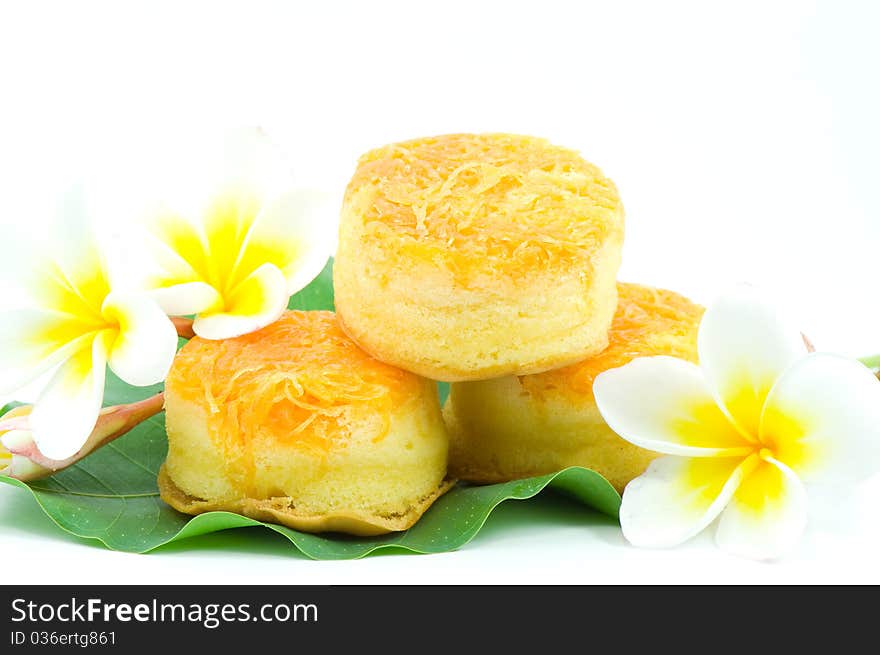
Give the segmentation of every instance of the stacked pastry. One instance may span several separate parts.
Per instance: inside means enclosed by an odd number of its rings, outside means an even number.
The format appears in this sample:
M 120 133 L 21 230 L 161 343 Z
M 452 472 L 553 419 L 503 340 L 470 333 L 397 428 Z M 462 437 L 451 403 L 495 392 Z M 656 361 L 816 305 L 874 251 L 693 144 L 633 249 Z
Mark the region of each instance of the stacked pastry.
M 309 531 L 340 531 L 366 535 L 406 529 L 450 486 L 450 476 L 477 483 L 505 481 L 580 465 L 599 471 L 619 489 L 643 471 L 654 455 L 621 441 L 602 420 L 591 393 L 594 376 L 638 356 L 665 354 L 694 359 L 701 308 L 671 292 L 616 282 L 624 234 L 623 208 L 614 184 L 576 152 L 531 137 L 502 134 L 461 134 L 415 140 L 379 148 L 363 156 L 344 196 L 334 276 L 337 315 L 330 312 L 288 312 L 276 323 L 250 335 L 222 341 L 193 340 L 179 352 L 165 389 L 169 455 L 159 479 L 163 499 L 188 514 L 223 509 Z M 453 383 L 442 417 L 433 379 Z
M 498 134 L 462 134 L 416 140 L 383 147 L 363 156 L 345 195 L 334 279 L 338 315 L 347 334 L 374 357 L 433 379 L 453 382 L 443 413 L 451 439 L 449 470 L 454 477 L 475 482 L 498 482 L 555 471 L 575 464 L 597 470 L 619 490 L 646 468 L 654 454 L 632 446 L 615 435 L 600 417 L 591 391 L 597 374 L 641 356 L 670 355 L 696 360 L 696 333 L 703 309 L 673 292 L 616 282 L 624 234 L 623 207 L 613 182 L 575 152 L 532 137 Z

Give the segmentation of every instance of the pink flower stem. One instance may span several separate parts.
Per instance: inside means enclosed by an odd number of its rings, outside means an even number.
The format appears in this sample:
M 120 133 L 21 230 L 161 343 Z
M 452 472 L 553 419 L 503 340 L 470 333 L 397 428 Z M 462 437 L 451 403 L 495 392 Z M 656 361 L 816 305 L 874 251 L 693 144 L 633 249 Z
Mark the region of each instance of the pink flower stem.
M 45 457 L 32 441 L 26 448 L 9 452 L 27 457 L 33 462 L 47 469 L 46 476 L 51 475 L 72 465 L 99 448 L 122 436 L 144 421 L 162 411 L 164 404 L 164 391 L 138 402 L 108 407 L 102 410 L 96 425 L 89 438 L 80 450 L 72 457 L 62 460 L 55 460 Z
M 195 335 L 193 328 L 193 320 L 183 317 L 172 317 L 171 320 L 177 331 L 179 337 L 186 339 L 192 339 Z

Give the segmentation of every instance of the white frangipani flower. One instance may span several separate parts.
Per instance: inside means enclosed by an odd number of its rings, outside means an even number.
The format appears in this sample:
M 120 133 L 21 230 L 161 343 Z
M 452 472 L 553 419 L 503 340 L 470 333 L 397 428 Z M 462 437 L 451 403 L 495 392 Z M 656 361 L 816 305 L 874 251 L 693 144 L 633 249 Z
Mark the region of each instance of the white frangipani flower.
M 635 445 L 664 454 L 626 487 L 619 517 L 625 537 L 634 545 L 652 547 L 674 546 L 688 540 L 719 518 L 716 541 L 724 549 L 756 559 L 776 558 L 792 548 L 802 534 L 807 518 L 807 490 L 819 490 L 825 485 L 852 484 L 880 469 L 880 383 L 863 364 L 830 354 L 808 353 L 800 332 L 784 323 L 774 306 L 748 286 L 723 297 L 707 310 L 698 334 L 699 366 L 671 357 L 640 358 L 598 376 L 593 387 L 600 413 L 615 432 Z
M 147 246 L 150 256 L 150 271 L 145 284 L 166 312 L 171 316 L 196 315 L 192 328 L 198 336 L 211 339 L 229 338 L 254 331 L 276 320 L 286 308 L 291 295 L 305 287 L 320 273 L 330 256 L 334 222 L 314 211 L 320 204 L 314 194 L 294 189 L 286 166 L 261 130 L 240 130 L 201 152 L 178 151 L 162 175 L 149 177 L 157 198 L 146 210 Z
M 107 364 L 124 381 L 140 387 L 160 382 L 168 372 L 178 344 L 174 327 L 153 299 L 124 285 L 108 260 L 109 250 L 97 243 L 98 236 L 84 219 L 87 207 L 80 194 L 69 197 L 55 233 L 47 234 L 56 252 L 24 262 L 27 269 L 15 271 L 16 280 L 7 281 L 21 287 L 16 307 L 5 310 L 0 329 L 0 395 L 14 397 L 37 381 L 41 387 L 28 418 L 28 429 L 38 449 L 48 458 L 61 461 L 80 451 L 94 428 L 101 409 Z

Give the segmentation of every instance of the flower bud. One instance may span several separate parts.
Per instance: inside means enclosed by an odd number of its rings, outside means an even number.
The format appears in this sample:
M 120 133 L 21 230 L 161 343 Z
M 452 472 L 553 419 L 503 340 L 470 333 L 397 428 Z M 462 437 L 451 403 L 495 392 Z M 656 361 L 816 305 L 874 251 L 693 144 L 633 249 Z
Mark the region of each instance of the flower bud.
M 161 393 L 139 402 L 108 407 L 101 410 L 97 423 L 82 448 L 71 457 L 63 460 L 55 460 L 45 457 L 37 447 L 30 429 L 29 419 L 33 406 L 25 405 L 14 408 L 0 418 L 0 474 L 24 481 L 30 481 L 49 476 L 77 462 L 95 450 L 126 433 L 143 421 L 161 411 L 165 395 Z

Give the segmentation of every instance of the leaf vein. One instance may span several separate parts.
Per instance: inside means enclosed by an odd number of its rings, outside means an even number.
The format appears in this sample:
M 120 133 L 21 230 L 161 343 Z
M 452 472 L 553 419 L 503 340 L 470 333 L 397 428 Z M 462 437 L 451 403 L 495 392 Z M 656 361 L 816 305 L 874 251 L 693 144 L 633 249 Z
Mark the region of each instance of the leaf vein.
M 113 443 L 111 443 L 106 446 L 115 452 L 128 461 L 141 469 L 147 473 L 153 476 L 158 476 L 158 471 L 152 471 L 142 464 L 134 459 L 122 450 Z
M 76 496 L 113 499 L 135 498 L 156 497 L 160 496 L 158 492 L 148 492 L 133 494 L 98 494 L 94 493 L 73 491 L 68 489 L 60 490 L 33 485 L 29 485 L 32 490 L 52 494 Z

